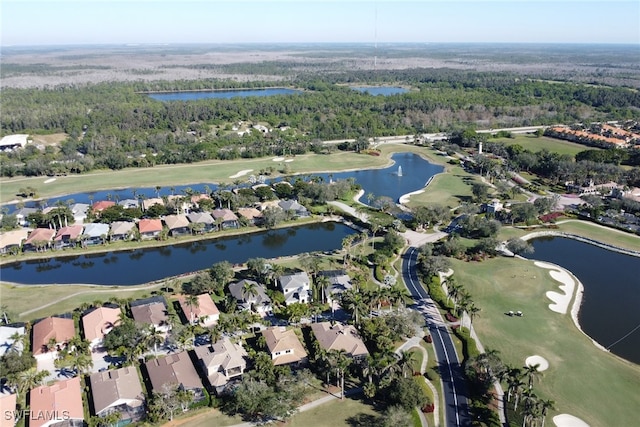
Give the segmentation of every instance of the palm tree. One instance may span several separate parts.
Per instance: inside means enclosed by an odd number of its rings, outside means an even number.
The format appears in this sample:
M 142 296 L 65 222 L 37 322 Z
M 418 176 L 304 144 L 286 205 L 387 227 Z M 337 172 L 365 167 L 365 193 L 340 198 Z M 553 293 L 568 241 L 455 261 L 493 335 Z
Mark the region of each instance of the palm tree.
M 3 304 L 0 308 L 1 315 L 3 319 L 5 324 L 9 324 L 9 311 L 8 306 L 4 305 Z
M 258 294 L 258 287 L 256 282 L 245 280 L 242 290 L 242 295 L 245 300 L 245 301 L 249 302 L 250 298 L 255 298 Z M 252 307 L 250 310 L 252 311 Z
M 194 307 L 199 309 L 199 300 L 197 296 L 191 294 L 187 296 L 185 300 L 185 304 L 189 307 L 190 313 L 189 323 L 193 324 L 195 319 L 194 311 Z
M 150 324 L 145 330 L 146 334 L 144 341 L 145 346 L 152 346 L 154 349 L 154 355 L 157 356 L 157 345 L 164 343 L 164 338 L 162 334 L 154 325 Z
M 340 382 L 341 394 L 341 400 L 343 400 L 345 395 L 344 390 L 344 380 L 346 371 L 351 365 L 353 361 L 351 357 L 343 350 L 335 351 L 337 350 L 332 350 L 328 352 L 332 357 L 337 374 L 337 378 Z
M 476 306 L 473 302 L 470 302 L 466 309 L 467 313 L 469 314 L 470 320 L 470 325 L 469 325 L 471 328 L 471 324 L 475 318 L 481 310 L 480 308 Z
M 93 365 L 93 361 L 89 356 L 85 354 L 80 355 L 73 358 L 72 366 L 71 366 L 74 371 L 78 374 L 83 374 L 87 372 Z
M 540 365 L 541 364 L 534 364 L 532 365 L 526 365 L 524 368 L 524 376 L 528 378 L 528 386 L 530 391 L 533 387 L 533 385 L 535 378 L 540 376 L 543 374 L 539 371 Z
M 542 427 L 544 427 L 545 421 L 546 416 L 549 409 L 554 410 L 555 408 L 555 402 L 551 400 L 540 400 L 539 403 L 540 412 L 542 417 Z
M 415 353 L 407 351 L 401 351 L 398 358 L 398 365 L 400 366 L 403 377 L 406 378 L 406 370 L 413 371 L 413 363 L 415 360 Z
M 321 298 L 320 299 L 322 303 L 326 303 L 327 292 L 331 284 L 329 278 L 325 276 L 321 275 L 320 275 L 316 277 L 315 282 L 317 290 L 321 293 L 320 294 Z
M 46 377 L 50 376 L 50 372 L 45 370 L 41 371 L 38 371 L 34 368 L 8 375 L 7 382 L 11 389 L 15 390 L 17 395 L 23 396 L 30 390 L 40 385 Z

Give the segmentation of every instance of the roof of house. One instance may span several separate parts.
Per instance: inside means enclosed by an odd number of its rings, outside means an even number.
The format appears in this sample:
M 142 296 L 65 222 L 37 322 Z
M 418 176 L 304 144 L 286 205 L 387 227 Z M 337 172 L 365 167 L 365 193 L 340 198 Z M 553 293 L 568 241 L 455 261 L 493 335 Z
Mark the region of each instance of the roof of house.
M 149 233 L 162 231 L 162 221 L 159 219 L 141 219 L 138 223 L 140 233 Z
M 47 241 L 47 242 L 52 240 L 56 232 L 54 229 L 44 228 L 36 228 L 30 233 L 28 237 L 23 244 L 29 244 L 33 243 L 37 241 Z
M 24 207 L 14 211 L 16 212 L 12 213 L 18 217 L 26 217 L 30 214 L 34 213 L 38 211 L 38 209 L 34 208 Z
M 283 200 L 285 201 L 280 201 L 278 204 L 283 210 L 287 211 L 291 210 L 296 211 L 306 211 L 307 209 L 296 201 L 294 200 Z
M 202 346 L 196 346 L 195 351 L 198 358 L 201 359 L 206 367 L 214 367 L 219 366 L 226 370 L 239 367 L 246 368 L 246 361 L 247 353 L 240 343 L 235 344 L 227 337 L 223 337 L 222 339 L 210 345 Z M 209 376 L 210 383 L 212 379 L 216 382 L 211 384 L 214 386 L 220 386 L 226 384 L 226 377 L 222 376 Z
M 189 223 L 188 219 L 187 219 L 186 215 L 182 214 L 178 214 L 174 215 L 168 215 L 164 217 L 164 222 L 170 230 L 178 228 L 188 227 Z
M 82 390 L 80 382 L 80 377 L 75 377 L 70 379 L 59 381 L 50 386 L 40 386 L 31 390 L 30 395 L 30 414 L 29 427 L 39 427 L 50 423 L 52 417 L 51 415 L 55 413 L 60 420 L 64 419 L 84 419 L 82 399 Z M 51 416 L 42 416 L 42 414 L 48 414 Z
M 338 323 L 332 325 L 330 322 L 312 323 L 311 328 L 321 347 L 327 350 L 343 350 L 352 356 L 361 356 L 369 353 L 361 338 L 359 336 L 355 328 L 351 325 L 345 325 Z
M 193 223 L 215 224 L 215 221 L 214 219 L 209 212 L 196 212 L 194 213 L 189 213 L 187 216 L 188 220 Z
M 153 390 L 159 392 L 163 392 L 163 386 L 172 384 L 181 385 L 186 389 L 203 388 L 202 383 L 195 369 L 187 352 L 182 350 L 182 352 L 170 354 L 166 356 L 150 360 L 145 363 L 149 379 L 152 385 Z
M 7 325 L 5 326 L 0 326 L 0 356 L 4 354 L 15 344 L 14 348 L 20 352 L 23 350 L 23 344 L 21 339 L 15 340 L 11 337 L 17 334 L 21 336 L 25 335 L 25 326 L 17 326 Z
M 229 291 L 233 297 L 240 301 L 244 301 L 249 303 L 258 304 L 269 303 L 271 302 L 270 298 L 266 294 L 264 286 L 259 284 L 254 281 L 246 279 L 241 280 L 241 281 L 229 284 Z M 251 283 L 255 284 L 255 295 L 244 295 L 244 289 L 245 283 Z
M 190 199 L 192 203 L 197 204 L 199 201 L 204 200 L 212 200 L 210 196 L 206 194 L 194 194 L 196 195 L 192 195 Z
M 0 408 L 2 408 L 2 416 L 0 419 L 0 427 L 14 427 L 16 422 L 15 415 L 17 399 L 16 401 L 17 394 L 0 394 Z
M 4 248 L 10 246 L 17 245 L 21 245 L 22 241 L 27 238 L 31 229 L 25 228 L 20 228 L 20 229 L 8 231 L 9 232 L 0 233 L 0 248 Z
M 168 315 L 166 305 L 160 302 L 151 302 L 153 303 L 131 306 L 131 312 L 132 316 L 136 322 L 150 324 L 158 326 L 166 324 L 168 320 Z
M 288 290 L 295 290 L 301 287 L 308 288 L 310 284 L 310 280 L 306 272 L 298 272 L 293 274 L 280 276 L 278 279 L 282 289 L 286 292 Z
M 107 208 L 108 208 L 115 205 L 115 202 L 106 200 L 108 201 L 99 201 L 95 203 L 91 206 L 92 211 L 96 212 L 100 212 Z
M 43 348 L 47 345 L 51 338 L 55 338 L 56 343 L 66 342 L 75 336 L 75 329 L 73 319 L 60 318 L 56 317 L 48 317 L 36 323 L 33 327 L 33 339 L 32 344 L 33 354 L 36 355 L 43 354 Z
M 82 318 L 82 322 L 85 339 L 91 342 L 97 339 L 102 339 L 106 333 L 120 321 L 120 316 L 122 312 L 120 308 L 103 307 L 99 307 L 94 310 L 86 314 Z
M 70 206 L 71 212 L 75 215 L 82 214 L 86 215 L 90 207 L 90 205 L 83 203 L 76 203 Z
M 122 206 L 126 209 L 131 208 L 135 208 L 139 207 L 139 203 L 137 199 L 126 199 L 119 201 L 118 204 Z
M 255 208 L 239 208 L 237 213 L 241 216 L 251 220 L 251 219 L 260 218 L 262 217 L 262 213 L 257 209 Z
M 112 223 L 111 222 L 110 234 L 115 235 L 125 235 L 129 233 L 135 226 L 134 222 L 121 221 L 117 221 Z
M 143 211 L 148 209 L 152 206 L 158 204 L 164 206 L 164 200 L 161 198 L 151 198 L 147 199 L 144 199 L 142 202 Z
M 89 223 L 84 226 L 84 230 L 83 234 L 89 237 L 100 237 L 104 235 L 108 235 L 109 231 L 109 224 L 99 223 Z
M 0 147 L 7 147 L 21 145 L 19 146 L 23 147 L 27 144 L 29 135 L 27 134 L 13 134 L 11 135 L 6 135 L 0 139 Z
M 211 215 L 216 219 L 221 219 L 224 221 L 233 221 L 238 219 L 237 217 L 231 210 L 227 209 L 216 209 L 211 212 Z
M 265 329 L 262 333 L 265 338 L 267 346 L 271 354 L 288 350 L 292 350 L 292 353 L 279 356 L 274 360 L 274 364 L 277 365 L 297 362 L 307 357 L 307 354 L 299 339 L 293 330 L 288 330 L 284 327 L 276 327 L 278 326 Z
M 123 368 L 94 373 L 89 378 L 93 400 L 94 413 L 98 414 L 121 400 L 129 401 L 134 400 L 144 401 L 145 399 L 143 394 L 142 387 L 137 371 L 135 367 L 123 367 Z
M 71 226 L 66 226 L 59 229 L 54 239 L 56 241 L 64 240 L 62 238 L 74 239 L 78 238 L 82 233 L 83 229 L 83 225 L 69 225 Z
M 210 316 L 219 315 L 219 310 L 208 293 L 204 293 L 197 296 L 198 304 L 192 307 L 187 304 L 187 297 L 183 295 L 179 295 L 177 299 L 183 312 L 188 319 L 193 315 L 195 319 L 205 316 Z
M 318 272 L 318 276 L 323 276 L 328 278 L 330 283 L 333 285 L 339 285 L 345 287 L 351 287 L 351 279 L 348 275 L 345 270 L 326 270 Z

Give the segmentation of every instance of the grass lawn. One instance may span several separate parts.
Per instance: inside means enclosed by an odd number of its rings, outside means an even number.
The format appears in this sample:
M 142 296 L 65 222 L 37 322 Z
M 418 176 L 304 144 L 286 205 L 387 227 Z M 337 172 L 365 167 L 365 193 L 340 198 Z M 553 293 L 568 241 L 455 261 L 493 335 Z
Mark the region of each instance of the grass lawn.
M 292 427 L 348 427 L 356 425 L 374 425 L 370 422 L 363 424 L 358 424 L 353 421 L 357 420 L 368 421 L 373 420 L 379 416 L 374 407 L 364 401 L 354 398 L 346 398 L 343 401 L 336 399 L 304 412 L 299 413 L 294 416 L 286 423 L 277 425 Z
M 535 267 L 531 261 L 508 258 L 497 258 L 478 263 L 470 263 L 454 260 L 452 264 L 457 279 L 470 293 L 474 301 L 481 311 L 474 323 L 477 332 L 486 348 L 498 350 L 504 362 L 514 366 L 523 366 L 526 357 L 536 354 L 548 359 L 550 366 L 534 389 L 538 396 L 555 401 L 557 410 L 551 414 L 566 413 L 579 417 L 593 426 L 614 425 L 618 426 L 635 425 L 637 421 L 637 409 L 640 405 L 640 366 L 625 361 L 596 347 L 589 338 L 577 329 L 569 315 L 560 315 L 549 310 L 545 292 L 557 288 L 557 283 L 550 279 L 548 271 Z M 510 310 L 522 310 L 525 317 L 508 317 L 504 313 Z
M 478 177 L 465 171 L 462 167 L 455 165 L 446 165 L 446 172 L 436 175 L 423 193 L 412 195 L 409 201 L 408 206 L 413 208 L 424 205 L 432 205 L 437 204 L 451 208 L 455 208 L 464 202 L 470 202 L 472 198 L 472 184 L 477 181 L 480 182 Z
M 590 149 L 599 149 L 575 143 L 558 139 L 546 137 L 537 137 L 534 135 L 513 134 L 514 138 L 493 138 L 488 140 L 491 142 L 495 142 L 502 143 L 508 146 L 518 144 L 527 149 L 533 152 L 537 152 L 546 149 L 551 152 L 555 152 L 561 154 L 567 154 L 573 157 L 579 152 Z

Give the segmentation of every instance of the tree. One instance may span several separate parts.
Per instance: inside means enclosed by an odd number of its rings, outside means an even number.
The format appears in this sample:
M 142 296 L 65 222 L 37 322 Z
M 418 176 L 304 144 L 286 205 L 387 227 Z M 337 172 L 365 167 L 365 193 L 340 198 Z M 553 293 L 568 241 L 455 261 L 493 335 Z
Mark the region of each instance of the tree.
M 157 345 L 164 343 L 164 338 L 163 333 L 156 329 L 155 325 L 150 324 L 144 329 L 145 336 L 144 341 L 145 345 L 149 347 L 153 347 L 154 351 L 154 355 L 157 356 Z
M 231 265 L 228 261 L 220 261 L 220 262 L 213 264 L 209 270 L 209 274 L 213 282 L 213 291 L 218 294 L 222 295 L 224 290 L 225 285 L 233 279 L 234 275 L 234 271 Z
M 252 298 L 255 298 L 258 294 L 258 287 L 256 282 L 245 280 L 244 285 L 243 283 L 242 294 L 243 298 L 248 301 Z
M 422 389 L 412 377 L 406 378 L 400 377 L 393 380 L 388 388 L 386 393 L 388 397 L 387 402 L 391 405 L 397 405 L 402 406 L 406 410 L 410 410 L 415 407 L 421 407 L 428 403 L 428 399 Z
M 514 254 L 517 255 L 526 254 L 530 254 L 534 252 L 534 248 L 529 242 L 524 240 L 520 238 L 513 237 L 507 241 L 506 248 Z
M 413 421 L 410 412 L 406 409 L 399 405 L 390 405 L 379 418 L 378 422 L 375 424 L 384 427 L 393 427 L 406 426 L 413 425 Z
M 405 379 L 407 376 L 407 370 L 410 374 L 413 370 L 413 364 L 415 360 L 415 354 L 409 351 L 401 351 L 399 355 L 398 365 L 401 367 L 402 375 Z
M 528 386 L 530 390 L 534 387 L 533 386 L 535 378 L 540 377 L 542 374 L 540 370 L 539 371 L 540 365 L 541 364 L 534 364 L 532 365 L 528 365 L 524 366 L 524 376 L 527 378 L 528 382 Z
M 272 229 L 276 227 L 280 223 L 286 219 L 286 214 L 281 208 L 277 207 L 267 207 L 262 213 L 262 217 L 263 223 L 268 229 Z
M 198 296 L 191 294 L 185 298 L 185 303 L 189 308 L 190 313 L 189 314 L 189 319 L 188 319 L 191 324 L 193 324 L 195 320 L 194 309 L 195 308 L 199 308 L 199 300 Z
M 472 193 L 476 202 L 480 202 L 485 201 L 487 197 L 489 192 L 489 188 L 490 187 L 485 184 L 481 183 L 473 183 L 472 188 Z

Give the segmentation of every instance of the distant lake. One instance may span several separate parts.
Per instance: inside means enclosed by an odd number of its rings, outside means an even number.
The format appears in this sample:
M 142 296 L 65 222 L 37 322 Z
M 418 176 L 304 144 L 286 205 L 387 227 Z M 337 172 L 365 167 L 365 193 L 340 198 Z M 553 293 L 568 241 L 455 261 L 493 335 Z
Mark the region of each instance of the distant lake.
M 376 86 L 358 86 L 356 87 L 349 87 L 352 89 L 361 92 L 376 96 L 378 95 L 387 96 L 405 93 L 409 92 L 409 90 L 405 88 L 401 87 Z
M 260 257 L 265 258 L 274 258 L 316 251 L 333 251 L 342 247 L 342 239 L 356 231 L 340 223 L 326 222 L 220 238 L 153 248 L 144 248 L 133 250 L 74 256 L 64 256 L 64 252 L 48 252 L 60 256 L 53 258 L 25 261 L 2 266 L 2 280 L 26 284 L 59 284 L 70 283 L 108 285 L 135 285 L 208 268 L 213 264 L 225 260 L 233 264 L 245 263 L 248 259 Z
M 526 258 L 554 263 L 572 272 L 584 286 L 584 292 L 579 314 L 579 324 L 586 334 L 605 347 L 611 346 L 610 351 L 615 354 L 637 364 L 640 364 L 640 329 L 633 329 L 639 326 L 640 318 L 637 311 L 640 306 L 640 280 L 637 275 L 640 271 L 640 258 L 611 251 L 582 242 L 566 238 L 553 237 L 531 239 L 535 252 Z M 620 339 L 629 333 L 628 337 Z
M 304 93 L 300 90 L 291 89 L 285 88 L 270 88 L 266 89 L 253 89 L 231 90 L 201 91 L 170 92 L 162 93 L 156 93 L 148 94 L 148 96 L 156 100 L 163 101 L 187 101 L 211 98 L 226 99 L 241 97 L 265 97 L 279 95 L 290 95 Z

